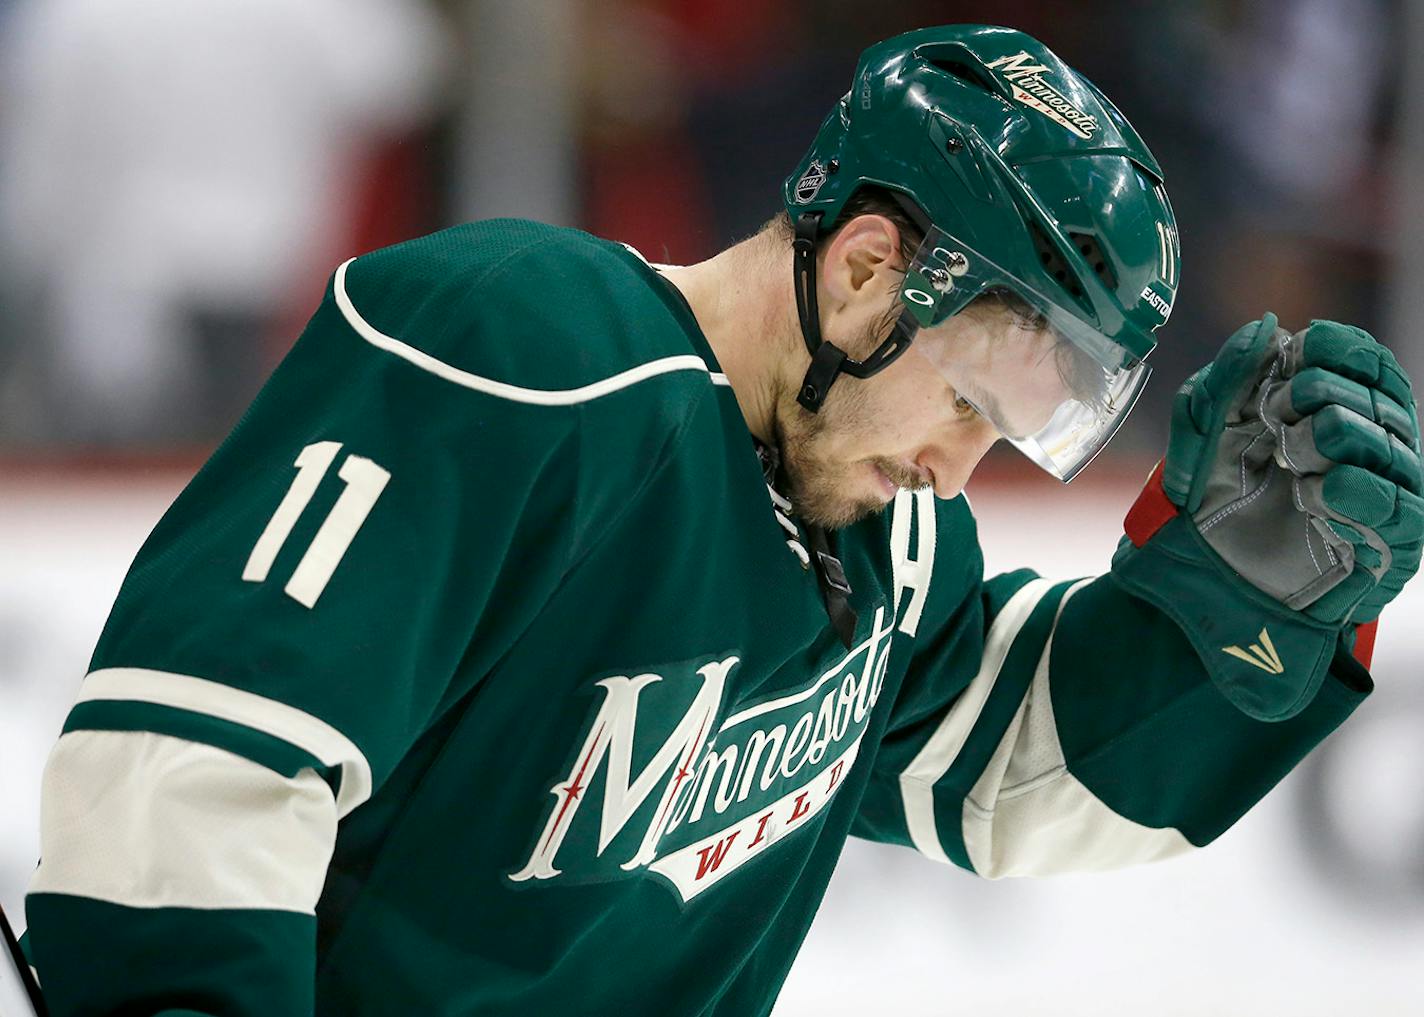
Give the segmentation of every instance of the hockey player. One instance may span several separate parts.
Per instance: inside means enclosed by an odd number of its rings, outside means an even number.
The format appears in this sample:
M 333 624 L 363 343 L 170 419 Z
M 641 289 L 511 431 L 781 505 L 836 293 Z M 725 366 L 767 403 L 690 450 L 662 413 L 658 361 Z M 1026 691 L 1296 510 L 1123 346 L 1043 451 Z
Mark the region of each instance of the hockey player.
M 785 216 L 704 264 L 660 271 L 615 242 L 517 220 L 466 225 L 342 264 L 303 335 L 243 420 L 160 522 L 131 568 L 46 773 L 41 862 L 27 901 L 32 957 L 54 1013 L 736 1015 L 768 1012 L 850 834 L 902 844 L 991 878 L 1106 868 L 1178 855 L 1219 836 L 1367 695 L 1370 625 L 1419 565 L 1423 518 L 1418 420 L 1407 380 L 1388 351 L 1358 329 L 1322 321 L 1290 334 L 1269 314 L 1241 329 L 1179 393 L 1170 442 L 1105 576 L 1055 584 L 1023 570 L 986 579 L 964 483 L 985 449 L 1002 438 L 1066 482 L 1112 437 L 1146 379 L 1153 335 L 1176 299 L 1179 242 L 1157 164 L 1137 134 L 1097 90 L 1036 41 L 1010 29 L 957 26 L 915 32 L 872 47 L 784 189 Z

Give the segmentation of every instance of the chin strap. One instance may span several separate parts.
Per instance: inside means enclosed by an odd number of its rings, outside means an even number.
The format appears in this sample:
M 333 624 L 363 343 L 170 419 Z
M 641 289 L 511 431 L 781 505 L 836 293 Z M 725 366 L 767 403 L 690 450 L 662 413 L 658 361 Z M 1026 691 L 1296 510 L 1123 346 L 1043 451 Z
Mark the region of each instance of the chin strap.
M 793 260 L 795 291 L 800 328 L 812 360 L 798 394 L 798 402 L 810 412 L 818 412 L 830 387 L 847 358 L 843 351 L 821 338 L 816 280 L 816 240 L 822 213 L 806 212 L 797 217 L 793 245 Z
M 793 245 L 794 285 L 800 326 L 811 360 L 797 396 L 798 403 L 812 413 L 818 412 L 836 378 L 842 374 L 863 379 L 874 375 L 898 358 L 910 345 L 918 326 L 907 309 L 899 316 L 889 337 L 864 361 L 853 360 L 841 349 L 821 336 L 816 283 L 816 245 L 822 214 L 818 212 L 805 212 L 796 219 Z

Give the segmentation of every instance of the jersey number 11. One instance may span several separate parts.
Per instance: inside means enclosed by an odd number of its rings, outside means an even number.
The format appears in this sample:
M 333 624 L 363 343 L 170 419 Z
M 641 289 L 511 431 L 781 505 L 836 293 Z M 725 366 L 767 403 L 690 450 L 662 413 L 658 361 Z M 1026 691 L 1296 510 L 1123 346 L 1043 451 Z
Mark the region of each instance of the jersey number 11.
M 352 454 L 345 458 L 337 474 L 348 485 L 331 509 L 284 588 L 285 593 L 308 608 L 313 607 L 389 480 L 390 473 L 369 459 Z M 264 582 L 275 559 L 341 448 L 341 442 L 324 441 L 307 445 L 294 461 L 298 472 L 286 494 L 255 544 L 242 574 L 244 582 Z

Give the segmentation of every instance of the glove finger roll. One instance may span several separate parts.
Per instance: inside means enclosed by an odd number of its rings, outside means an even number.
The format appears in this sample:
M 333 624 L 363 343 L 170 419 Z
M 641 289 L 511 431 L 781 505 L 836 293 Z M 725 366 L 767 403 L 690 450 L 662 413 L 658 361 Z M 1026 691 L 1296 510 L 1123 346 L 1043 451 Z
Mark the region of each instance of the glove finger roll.
M 1311 367 L 1322 367 L 1366 386 L 1380 390 L 1400 405 L 1409 405 L 1413 402 L 1409 383 L 1393 354 L 1362 329 L 1333 322 L 1317 320 L 1307 328 L 1293 352 L 1289 374 Z
M 1419 546 L 1424 540 L 1424 499 L 1404 489 L 1398 489 L 1395 511 L 1390 518 L 1375 528 L 1379 535 L 1388 542 L 1391 547 L 1406 552 L 1417 560 L 1419 553 Z M 1395 566 L 1408 559 L 1396 554 Z
M 1396 508 L 1396 493 L 1407 493 L 1365 469 L 1347 465 L 1338 465 L 1324 475 L 1312 475 L 1301 478 L 1293 485 L 1297 504 L 1309 515 L 1345 524 L 1365 538 L 1363 546 L 1375 550 L 1379 562 L 1366 562 L 1362 553 L 1355 556 L 1363 571 L 1378 581 L 1392 564 L 1392 549 L 1377 529 L 1392 519 Z
M 1163 476 L 1163 488 L 1170 500 L 1193 513 L 1201 505 L 1210 471 L 1204 465 L 1214 456 L 1227 420 L 1249 399 L 1265 364 L 1274 357 L 1273 339 L 1288 340 L 1287 334 L 1278 329 L 1276 316 L 1267 312 L 1259 321 L 1249 323 L 1236 331 L 1224 344 L 1213 361 L 1190 378 L 1178 392 L 1174 404 L 1171 438 Z
M 1265 313 L 1262 318 L 1238 329 L 1227 341 L 1212 362 L 1212 372 L 1208 385 L 1214 398 L 1229 397 L 1239 393 L 1243 386 L 1253 383 L 1259 375 L 1262 362 L 1269 353 L 1271 340 L 1278 330 L 1278 323 L 1275 314 Z
M 1395 513 L 1399 487 L 1366 469 L 1347 464 L 1340 464 L 1319 478 L 1307 477 L 1302 479 L 1300 486 L 1302 499 L 1312 512 L 1310 492 L 1318 487 L 1320 492 L 1319 505 L 1326 510 L 1320 514 L 1347 522 L 1359 529 L 1373 531 L 1390 520 Z
M 1267 312 L 1259 321 L 1250 323 L 1237 330 L 1225 343 L 1211 363 L 1191 380 L 1192 418 L 1199 432 L 1209 434 L 1219 427 L 1221 416 L 1245 395 L 1260 376 L 1263 362 L 1271 353 L 1271 340 L 1277 330 L 1276 316 Z
M 1415 421 L 1407 408 L 1389 395 L 1321 367 L 1311 367 L 1303 370 L 1290 380 L 1288 387 L 1278 388 L 1271 392 L 1266 408 L 1267 414 L 1291 423 L 1331 405 L 1343 406 L 1381 425 L 1407 445 L 1412 445 L 1415 437 Z
M 1369 544 L 1365 535 L 1353 527 L 1333 519 L 1327 519 L 1324 524 L 1340 539 L 1349 543 L 1353 550 L 1355 561 L 1360 565 L 1374 572 L 1379 571 L 1383 565 L 1383 559 L 1379 552 Z
M 1327 471 L 1317 468 L 1319 456 L 1337 463 L 1363 467 L 1412 492 L 1419 493 L 1424 482 L 1418 458 L 1410 449 L 1379 425 L 1342 406 L 1328 406 L 1297 424 L 1281 430 L 1281 449 L 1287 467 L 1298 473 Z M 1305 468 L 1297 469 L 1296 462 L 1301 462 Z
M 1316 415 L 1290 425 L 1281 426 L 1276 435 L 1275 459 L 1278 465 L 1298 476 L 1326 473 L 1338 461 L 1321 444 L 1321 439 L 1315 434 L 1318 421 Z M 1369 467 L 1369 463 L 1358 462 L 1354 464 Z
M 1173 402 L 1169 451 L 1165 460 L 1162 481 L 1164 491 L 1174 504 L 1194 510 L 1196 506 L 1188 504 L 1192 480 L 1199 468 L 1207 440 L 1192 417 L 1191 406 L 1192 391 L 1197 376 L 1193 376 L 1178 390 Z

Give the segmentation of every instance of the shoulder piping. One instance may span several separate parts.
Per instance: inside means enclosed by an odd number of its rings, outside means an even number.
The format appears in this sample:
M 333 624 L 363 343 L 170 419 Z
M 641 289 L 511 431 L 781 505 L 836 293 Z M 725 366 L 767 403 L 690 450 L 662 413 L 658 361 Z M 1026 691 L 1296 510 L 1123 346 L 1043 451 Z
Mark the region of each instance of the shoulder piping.
M 369 343 L 449 382 L 509 401 L 546 406 L 565 406 L 585 403 L 659 375 L 681 371 L 698 371 L 709 376 L 713 385 L 730 386 L 727 375 L 712 371 L 700 357 L 692 354 L 667 357 L 645 363 L 593 383 L 572 389 L 554 390 L 532 389 L 490 379 L 454 367 L 400 340 L 382 333 L 363 318 L 346 292 L 345 277 L 354 257 L 341 264 L 336 270 L 333 287 L 337 305 L 347 322 L 360 337 Z

